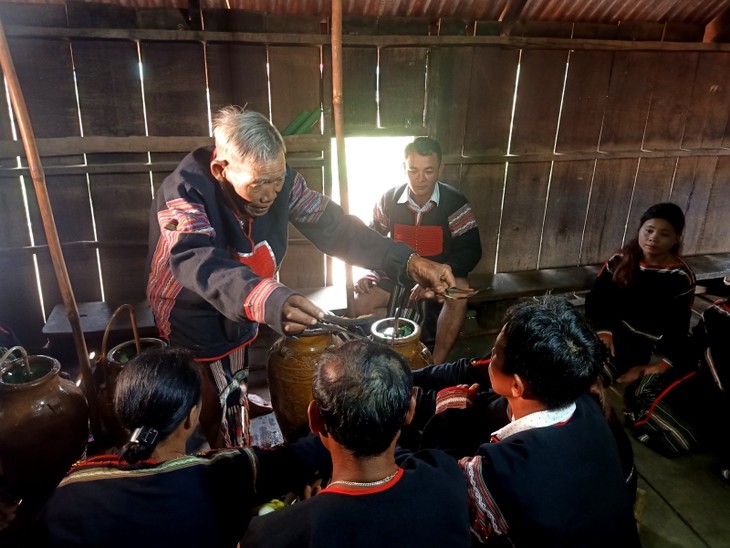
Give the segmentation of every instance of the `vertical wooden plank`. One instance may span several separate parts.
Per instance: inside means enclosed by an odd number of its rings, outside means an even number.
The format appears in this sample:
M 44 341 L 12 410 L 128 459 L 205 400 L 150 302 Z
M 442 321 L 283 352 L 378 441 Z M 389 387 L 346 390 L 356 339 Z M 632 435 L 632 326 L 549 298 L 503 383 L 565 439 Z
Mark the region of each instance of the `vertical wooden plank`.
M 14 64 L 36 138 L 78 136 L 80 133 L 69 41 L 63 39 L 51 38 L 31 38 L 13 37 L 8 40 Z
M 714 177 L 717 165 L 717 157 L 703 156 L 701 157 L 679 157 L 676 170 L 670 200 L 680 206 L 685 213 L 686 225 L 682 240 L 682 253 L 688 255 L 700 254 L 701 238 L 712 191 Z
M 720 253 L 727 252 L 730 230 L 730 216 L 728 212 L 730 208 L 730 191 L 728 191 L 728 180 L 730 180 L 730 156 L 721 156 L 718 160 L 702 232 L 700 248 L 700 253 Z
M 695 53 L 673 52 L 657 55 L 652 66 L 652 72 L 647 76 L 652 82 L 653 87 L 651 100 L 642 149 L 647 150 L 676 149 L 681 147 L 683 134 L 692 93 L 694 75 L 696 71 L 699 54 Z
M 43 341 L 41 331 L 45 322 L 36 283 L 36 275 L 32 254 L 14 253 L 5 252 L 0 258 L 0 267 L 5 274 L 0 295 L 0 324 L 12 328 L 21 343 L 29 353 L 33 353 L 33 349 L 39 349 Z
M 649 52 L 621 52 L 614 53 L 614 60 L 600 143 L 600 150 L 607 151 L 630 150 L 640 150 L 642 145 L 647 116 L 651 98 L 652 81 L 646 76 L 652 73 L 652 67 L 660 54 Z
M 268 117 L 269 111 L 268 83 L 266 46 L 262 45 L 232 44 L 224 43 L 207 43 L 206 52 L 211 112 L 214 114 L 223 107 L 231 104 L 244 106 L 248 109 L 262 113 Z
M 728 125 L 728 116 L 730 111 L 727 107 L 730 103 L 730 52 L 700 52 L 683 139 L 681 147 L 690 149 L 695 148 L 725 146 L 728 142 L 724 137 Z
M 464 143 L 464 155 L 491 154 L 507 154 L 514 94 L 515 78 L 519 57 L 519 51 L 491 48 L 475 48 L 473 57 Z
M 32 257 L 29 253 L 9 251 L 31 244 L 28 223 L 23 205 L 23 193 L 20 177 L 1 177 L 0 182 L 0 240 L 6 251 L 0 254 L 0 268 L 4 274 L 0 296 L 0 323 L 11 327 L 24 345 L 35 344 L 45 320 L 42 314 L 36 283 L 36 275 Z
M 91 198 L 95 213 L 98 240 L 106 244 L 100 248 L 101 276 L 104 284 L 106 300 L 113 303 L 136 302 L 145 299 L 146 282 L 144 278 L 147 249 L 146 245 L 149 226 L 149 209 L 151 198 L 149 176 L 145 173 L 131 173 L 129 174 L 96 174 L 91 177 Z M 117 244 L 111 248 L 108 244 Z
M 277 128 L 283 129 L 303 110 L 311 111 L 321 106 L 320 48 L 309 46 L 269 46 L 269 56 L 270 74 L 272 121 Z M 320 133 L 319 124 L 312 129 L 312 133 Z
M 86 177 L 82 175 L 57 175 L 46 177 L 46 185 L 54 216 L 56 229 L 63 248 L 63 254 L 74 294 L 77 302 L 101 300 L 101 290 L 95 249 L 78 242 L 93 242 L 95 237 Z M 45 254 L 39 257 L 40 282 L 43 299 L 49 309 L 62 301 L 50 255 Z M 40 216 L 35 191 L 30 191 L 29 208 L 36 245 L 43 245 L 47 243 Z
M 380 99 L 379 106 L 381 127 L 412 128 L 419 131 L 424 125 L 426 61 L 427 48 L 413 47 L 408 48 L 392 47 L 380 48 L 380 58 L 379 62 L 380 74 Z
M 158 136 L 209 135 L 204 56 L 202 44 L 189 42 L 155 42 L 148 41 L 140 43 L 146 108 L 149 135 Z
M 581 252 L 581 265 L 598 264 L 607 260 L 609 256 L 621 247 L 628 216 L 628 211 L 635 180 L 637 167 L 637 159 L 618 159 L 616 160 L 597 160 L 591 191 L 588 214 Z
M 144 278 L 146 254 L 145 242 L 148 229 L 148 212 L 151 195 L 148 174 L 92 174 L 88 176 L 90 197 L 97 240 L 100 244 L 98 252 L 84 272 L 94 285 L 100 279 L 104 289 L 103 297 L 111 303 L 136 302 L 145 298 Z M 132 42 L 104 40 L 76 40 L 72 44 L 79 94 L 79 105 L 85 135 L 124 136 L 145 134 L 145 125 L 137 46 Z M 147 162 L 147 153 L 87 154 L 88 162 L 105 163 L 122 161 Z M 130 247 L 129 242 L 136 239 L 139 245 Z M 98 261 L 98 268 L 92 268 Z
M 132 42 L 109 40 L 74 40 L 71 44 L 78 88 L 80 112 L 85 136 L 121 136 L 144 135 L 144 116 L 137 50 L 136 44 Z
M 468 102 L 463 99 L 468 96 L 471 77 L 471 64 L 474 48 L 468 47 L 431 48 L 429 67 L 426 116 L 428 133 L 439 141 L 444 155 L 461 155 L 463 150 L 464 132 L 468 110 Z
M 499 238 L 497 272 L 506 272 L 537 269 L 538 259 L 551 162 L 541 162 L 539 163 L 512 163 L 508 164 Z
M 343 47 L 343 100 L 345 129 L 364 128 L 374 130 L 377 126 L 377 105 L 376 101 L 377 85 L 377 48 Z
M 510 153 L 515 154 L 553 152 L 560 109 L 568 54 L 566 51 L 550 50 L 524 50 L 520 60 L 520 73 L 515 106 Z
M 638 222 L 642 214 L 651 206 L 657 203 L 669 201 L 677 158 L 643 158 L 640 159 L 632 197 L 626 234 L 625 243 L 634 237 L 634 232 L 638 227 Z
M 462 172 L 460 190 L 465 194 L 471 205 L 479 228 L 482 250 L 482 257 L 473 272 L 477 274 L 495 273 L 497 242 L 501 213 L 501 205 L 503 196 L 505 165 L 501 164 L 475 165 L 463 165 Z
M 597 151 L 599 143 L 601 128 L 608 90 L 613 59 L 613 52 L 573 51 L 570 55 L 561 116 L 556 145 L 556 152 L 570 152 Z
M 580 259 L 581 245 L 595 163 L 594 159 L 584 161 L 554 162 L 547 201 L 547 208 L 540 251 L 539 268 L 553 268 L 579 265 Z

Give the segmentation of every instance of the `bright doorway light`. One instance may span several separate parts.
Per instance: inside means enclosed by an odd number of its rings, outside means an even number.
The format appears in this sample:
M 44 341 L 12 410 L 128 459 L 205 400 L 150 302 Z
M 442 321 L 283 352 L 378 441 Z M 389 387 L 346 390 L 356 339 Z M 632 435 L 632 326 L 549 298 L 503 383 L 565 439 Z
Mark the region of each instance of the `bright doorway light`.
M 350 137 L 345 139 L 346 158 L 348 178 L 348 192 L 350 213 L 360 218 L 366 224 L 370 223 L 374 206 L 382 194 L 390 188 L 405 183 L 407 180 L 403 166 L 405 146 L 415 138 L 411 136 L 400 136 L 398 137 Z M 340 203 L 336 142 L 333 138 L 332 149 L 333 199 Z M 333 258 L 333 284 L 341 286 L 345 286 L 345 273 L 344 262 Z M 357 281 L 366 271 L 359 268 L 353 268 L 353 281 Z

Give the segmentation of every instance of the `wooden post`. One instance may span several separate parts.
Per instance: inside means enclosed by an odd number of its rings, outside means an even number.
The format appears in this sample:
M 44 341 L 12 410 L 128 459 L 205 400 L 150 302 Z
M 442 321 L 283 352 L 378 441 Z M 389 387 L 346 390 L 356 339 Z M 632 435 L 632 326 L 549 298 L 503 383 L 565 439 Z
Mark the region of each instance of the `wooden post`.
M 5 75 L 12 105 L 22 140 L 39 207 L 52 261 L 70 325 L 79 361 L 84 390 L 89 406 L 92 432 L 98 433 L 98 420 L 96 395 L 88 351 L 83 335 L 77 306 L 72 289 L 54 219 L 45 181 L 45 177 L 32 127 L 6 37 L 3 24 L 0 19 L 0 64 Z
M 344 125 L 342 58 L 342 0 L 332 0 L 331 40 L 333 85 L 333 102 L 334 124 L 337 154 L 338 175 L 341 205 L 346 213 L 349 213 L 349 204 Z M 345 268 L 348 316 L 353 316 L 354 287 L 352 267 L 348 264 Z

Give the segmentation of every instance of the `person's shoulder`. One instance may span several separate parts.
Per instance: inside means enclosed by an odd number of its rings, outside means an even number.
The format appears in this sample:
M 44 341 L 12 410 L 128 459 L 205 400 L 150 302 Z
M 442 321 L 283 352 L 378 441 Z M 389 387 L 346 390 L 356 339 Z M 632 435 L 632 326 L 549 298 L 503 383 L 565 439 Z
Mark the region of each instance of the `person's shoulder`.
M 468 200 L 463 192 L 448 183 L 442 181 L 438 181 L 439 191 L 441 194 L 452 199 L 457 199 L 464 202 L 468 203 Z
M 415 470 L 424 473 L 445 473 L 449 474 L 460 470 L 456 459 L 447 453 L 439 449 L 428 448 L 409 454 L 398 463 L 405 470 Z

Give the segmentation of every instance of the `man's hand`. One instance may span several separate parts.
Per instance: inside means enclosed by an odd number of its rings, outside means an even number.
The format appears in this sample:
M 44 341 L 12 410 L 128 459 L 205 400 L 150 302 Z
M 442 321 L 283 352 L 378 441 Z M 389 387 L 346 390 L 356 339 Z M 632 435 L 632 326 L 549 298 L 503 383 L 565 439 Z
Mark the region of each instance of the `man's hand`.
M 282 312 L 282 324 L 284 333 L 293 335 L 300 333 L 313 325 L 324 316 L 324 312 L 308 299 L 300 295 L 293 295 L 288 298 L 283 307 Z
M 631 368 L 617 379 L 617 383 L 627 384 L 635 381 L 644 376 L 652 374 L 661 374 L 667 371 L 670 367 L 665 362 L 661 361 L 656 363 L 636 366 Z
M 420 296 L 423 298 L 434 298 L 434 296 L 442 294 L 450 287 L 455 286 L 456 282 L 453 274 L 449 265 L 438 263 L 414 254 L 408 262 L 408 275 L 421 287 Z
M 599 338 L 608 349 L 611 356 L 615 358 L 615 350 L 612 333 L 606 332 L 602 332 L 598 334 Z
M 371 292 L 372 288 L 376 286 L 377 282 L 371 278 L 363 277 L 357 281 L 354 287 L 355 294 L 368 294 Z

